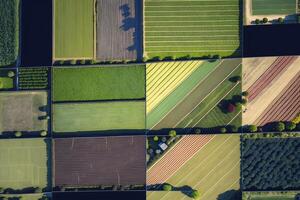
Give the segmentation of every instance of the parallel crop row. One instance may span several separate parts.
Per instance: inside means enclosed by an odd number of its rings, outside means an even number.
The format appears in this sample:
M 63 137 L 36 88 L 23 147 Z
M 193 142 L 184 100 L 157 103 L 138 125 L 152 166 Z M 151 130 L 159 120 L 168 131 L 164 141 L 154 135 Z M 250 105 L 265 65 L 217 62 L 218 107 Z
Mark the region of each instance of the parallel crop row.
M 46 68 L 21 68 L 19 71 L 19 80 L 18 85 L 20 89 L 46 89 L 48 86 L 48 68 L 44 67 Z

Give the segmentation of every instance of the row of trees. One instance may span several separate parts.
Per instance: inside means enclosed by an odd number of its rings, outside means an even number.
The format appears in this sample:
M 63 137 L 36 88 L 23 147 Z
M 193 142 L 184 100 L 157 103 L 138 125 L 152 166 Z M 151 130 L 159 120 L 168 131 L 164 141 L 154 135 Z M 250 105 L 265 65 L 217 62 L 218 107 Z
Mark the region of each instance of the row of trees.
M 261 19 L 263 20 L 257 19 L 253 22 L 256 24 L 265 24 L 269 22 L 270 22 L 268 18 L 264 17 L 266 18 Z M 284 23 L 284 19 L 281 17 L 278 18 L 278 19 L 271 21 L 274 23 Z
M 300 130 L 300 123 L 296 124 L 295 122 L 291 121 L 283 121 L 285 122 L 280 121 L 278 122 L 272 122 L 267 124 L 263 126 L 252 125 L 248 125 L 243 127 L 243 132 L 248 132 L 252 133 L 259 132 L 270 132 L 274 131 L 275 132 L 292 131 Z

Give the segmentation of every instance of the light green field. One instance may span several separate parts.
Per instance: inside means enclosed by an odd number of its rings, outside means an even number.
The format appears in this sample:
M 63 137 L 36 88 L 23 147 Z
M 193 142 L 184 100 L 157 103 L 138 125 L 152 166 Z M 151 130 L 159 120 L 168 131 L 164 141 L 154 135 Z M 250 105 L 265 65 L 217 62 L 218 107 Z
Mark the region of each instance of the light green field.
M 1 89 L 9 89 L 13 88 L 14 84 L 13 85 L 13 80 L 12 78 L 4 77 L 0 77 L 0 81 Z
M 297 194 L 300 194 L 300 191 L 285 191 L 271 192 L 265 191 L 267 192 L 243 192 L 243 200 L 295 200 Z
M 252 14 L 255 15 L 277 15 L 284 14 L 282 15 L 295 14 L 296 12 L 296 0 L 252 0 Z
M 47 164 L 47 160 L 51 158 L 48 151 L 50 146 L 49 141 L 42 139 L 7 139 L 5 140 L 0 140 L 0 188 L 22 189 L 28 187 L 38 187 L 41 189 L 47 188 L 48 191 L 51 186 L 49 181 L 48 183 L 49 178 L 51 180 L 48 169 Z
M 54 53 L 53 57 L 57 60 L 62 59 L 92 59 L 94 56 L 94 10 L 95 4 L 94 0 L 54 0 Z
M 56 132 L 69 132 L 92 131 L 115 130 L 136 130 L 145 129 L 145 101 L 121 101 L 117 102 L 113 102 L 82 103 L 69 103 L 53 104 L 53 130 Z
M 219 195 L 225 196 L 224 193 L 230 190 L 239 190 L 240 186 L 239 184 L 240 180 L 240 139 L 239 135 L 232 135 L 228 134 L 226 135 L 217 135 L 180 168 L 166 182 L 176 187 L 188 186 L 199 191 L 201 195 L 201 199 L 210 200 L 214 200 L 218 199 Z M 189 200 L 190 198 L 180 192 L 175 192 L 171 191 L 169 192 L 154 192 L 147 194 L 147 199 L 152 200 L 185 200 L 183 199 Z M 227 195 L 226 198 L 220 198 L 220 200 L 231 200 Z
M 218 0 L 214 1 L 208 0 L 183 0 L 179 1 L 173 0 L 145 0 L 145 11 L 144 16 L 145 24 L 145 56 L 151 58 L 159 56 L 163 58 L 168 56 L 181 57 L 189 55 L 193 57 L 199 57 L 220 55 L 222 57 L 237 56 L 241 54 L 240 43 L 240 39 L 241 22 L 242 18 L 241 13 L 241 0 Z
M 10 197 L 13 200 L 17 200 L 13 198 L 20 198 L 20 200 L 41 200 L 39 199 L 43 197 L 43 194 L 19 194 L 21 195 L 15 194 L 17 195 L 0 195 L 0 199 L 4 197 L 4 198 L 8 198 L 10 200 Z
M 145 66 L 141 65 L 134 65 L 132 66 L 123 66 L 117 67 L 113 66 L 97 67 L 85 67 L 63 68 L 53 68 L 53 101 L 77 101 L 100 100 L 125 99 L 140 99 L 145 98 Z

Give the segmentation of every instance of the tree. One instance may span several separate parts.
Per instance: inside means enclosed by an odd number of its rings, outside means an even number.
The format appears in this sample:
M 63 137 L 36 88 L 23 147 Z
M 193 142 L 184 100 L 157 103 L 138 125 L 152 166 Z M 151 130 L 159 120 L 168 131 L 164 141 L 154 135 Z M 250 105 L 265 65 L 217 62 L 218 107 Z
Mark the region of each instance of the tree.
M 11 78 L 15 76 L 15 75 L 14 71 L 9 71 L 7 76 Z
M 230 102 L 227 106 L 227 112 L 231 113 L 235 111 L 236 110 L 235 106 L 231 103 Z
M 173 189 L 172 185 L 171 185 L 167 183 L 166 182 L 163 186 L 163 190 L 165 191 L 169 191 L 173 190 Z
M 44 130 L 40 132 L 40 136 L 44 137 L 47 136 L 47 131 Z
M 242 104 L 240 102 L 236 102 L 235 105 L 236 109 L 241 110 L 242 108 Z
M 201 129 L 200 128 L 196 128 L 198 129 L 195 129 L 195 134 L 200 134 L 201 133 Z
M 267 23 L 269 21 L 268 18 L 264 17 L 266 18 L 263 18 L 262 22 L 265 23 Z
M 242 96 L 247 97 L 249 94 L 249 92 L 247 91 L 243 91 L 242 94 Z
M 238 132 L 238 128 L 234 125 L 229 125 L 228 128 L 229 132 L 234 133 L 234 132 Z
M 282 122 L 277 122 L 275 123 L 274 124 L 274 129 L 275 131 L 279 131 L 280 132 L 285 130 L 285 124 Z
M 248 101 L 246 101 L 248 100 L 244 98 L 240 100 L 242 101 L 240 102 L 242 105 L 246 105 Z
M 258 19 L 256 19 L 255 22 L 255 24 L 260 24 L 260 20 Z
M 235 77 L 231 77 L 230 80 L 231 81 L 236 83 L 240 81 L 241 81 L 241 76 L 233 76 Z
M 257 132 L 257 126 L 255 125 L 249 125 L 246 127 L 246 131 L 248 131 L 252 133 L 255 132 Z
M 170 130 L 169 133 L 170 138 L 171 137 L 175 137 L 177 135 L 176 130 Z
M 288 121 L 288 122 L 285 123 L 285 129 L 289 131 L 291 131 L 295 129 L 296 128 L 296 124 L 293 122 Z
M 279 19 L 278 17 L 278 22 L 281 23 L 285 22 L 284 21 L 284 20 L 281 16 Z
M 191 197 L 194 199 L 199 199 L 200 198 L 200 194 L 197 190 L 193 190 L 191 194 Z
M 86 61 L 84 60 L 80 60 L 80 64 L 83 65 L 87 64 L 86 63 Z
M 228 130 L 224 127 L 220 127 L 219 130 L 220 133 L 226 133 L 227 131 Z
M 18 131 L 16 132 L 15 133 L 15 137 L 21 137 L 22 136 L 22 132 Z
M 153 141 L 157 142 L 159 140 L 158 136 L 154 136 L 153 139 Z
M 71 60 L 70 63 L 72 65 L 74 65 L 78 62 L 75 60 Z

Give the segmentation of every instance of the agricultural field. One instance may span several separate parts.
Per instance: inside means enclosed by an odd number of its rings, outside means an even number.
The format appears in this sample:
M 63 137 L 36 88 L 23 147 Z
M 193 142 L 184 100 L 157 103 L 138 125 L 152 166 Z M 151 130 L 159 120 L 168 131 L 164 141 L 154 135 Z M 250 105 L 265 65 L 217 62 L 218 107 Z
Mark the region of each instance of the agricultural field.
M 36 68 L 20 68 L 18 71 L 18 88 L 23 90 L 38 89 L 47 89 L 48 87 L 48 76 L 49 70 L 47 67 L 43 67 L 39 68 L 35 67 Z
M 67 60 L 78 59 L 82 60 L 94 58 L 94 47 L 95 43 L 94 39 L 95 9 L 95 0 L 53 0 L 53 35 L 54 39 L 53 50 L 53 60 Z
M 270 123 L 278 121 L 292 121 L 300 112 L 300 92 L 299 88 L 300 74 L 300 68 L 298 67 L 300 63 L 300 58 L 295 56 L 286 56 L 282 57 L 254 58 L 243 59 L 243 91 L 248 91 L 248 103 L 243 114 L 243 125 L 252 124 L 260 126 L 264 126 Z
M 242 139 L 242 168 L 241 166 L 242 173 L 242 188 L 247 191 L 272 190 L 295 190 L 300 188 L 299 168 L 300 152 L 300 142 L 299 138 L 269 138 L 265 139 Z
M 0 90 L 6 90 L 13 89 L 15 86 L 15 82 L 14 84 L 15 78 L 15 70 L 13 69 L 1 69 L 0 72 Z
M 0 95 L 0 130 L 2 132 L 12 132 L 16 131 L 33 132 L 37 131 L 48 130 L 48 120 L 45 118 L 48 116 L 47 111 L 47 92 L 41 91 L 37 92 L 29 91 L 27 92 L 1 92 Z
M 12 200 L 45 200 L 41 198 L 43 198 L 43 194 L 9 194 L 1 195 L 0 193 L 0 199 L 7 200 L 5 199 Z
M 209 200 L 222 199 L 230 199 L 228 196 L 232 197 L 238 195 L 238 191 L 240 187 L 240 139 L 239 135 L 225 134 L 227 135 L 195 135 L 183 136 L 182 139 L 177 142 L 174 147 L 163 156 L 153 165 L 147 170 L 147 181 L 148 191 L 151 190 L 147 195 L 147 199 L 153 200 L 162 199 L 166 200 L 170 199 L 191 199 L 188 195 L 190 191 L 196 190 L 200 193 L 201 199 Z M 159 191 L 161 185 L 167 183 L 172 186 L 173 190 L 165 192 Z M 227 198 L 222 197 L 227 196 Z
M 109 137 L 87 138 L 75 138 L 55 139 L 53 143 L 54 155 L 54 186 L 77 187 L 82 187 L 106 185 L 145 185 L 145 136 L 128 136 L 126 137 Z
M 174 0 L 167 1 L 159 0 L 146 0 L 144 8 L 144 44 L 144 57 L 149 58 L 163 58 L 170 57 L 174 58 L 183 57 L 228 57 L 232 56 L 236 57 L 241 55 L 241 45 L 242 5 L 242 0 L 220 0 L 216 1 L 202 0 L 189 1 L 189 0 L 178 1 Z
M 103 100 L 130 99 L 145 99 L 145 67 L 142 65 L 135 65 L 133 66 L 126 66 L 116 67 L 117 66 L 106 67 L 63 68 L 53 68 L 53 81 L 52 85 L 53 97 L 53 101 L 57 102 L 64 101 L 80 101 Z
M 295 200 L 296 198 L 297 193 L 299 193 L 300 195 L 300 190 L 299 192 L 295 191 L 280 191 L 276 192 L 243 192 L 243 199 L 241 200 Z
M 159 93 L 153 97 L 163 99 L 151 111 L 147 113 L 147 129 L 154 130 L 161 130 L 167 128 L 187 129 L 188 132 L 183 133 L 190 133 L 192 128 L 198 128 L 208 132 L 217 132 L 216 128 L 222 126 L 227 126 L 229 132 L 235 132 L 236 130 L 233 131 L 228 128 L 230 126 L 240 127 L 241 123 L 241 107 L 239 102 L 241 99 L 241 82 L 236 79 L 241 77 L 241 59 L 231 59 L 212 62 L 206 62 L 201 65 L 188 77 L 180 83 L 179 81 L 175 89 L 166 96 L 160 97 Z M 232 106 L 232 110 L 227 110 L 228 105 Z M 148 75 L 147 80 L 151 79 L 151 75 L 149 72 Z M 160 85 L 156 87 L 164 87 L 164 83 Z M 164 76 L 161 80 L 166 80 Z M 146 90 L 149 91 L 148 87 Z
M 255 15 L 282 15 L 282 14 L 286 15 L 291 14 L 295 14 L 297 9 L 296 0 L 252 0 L 252 14 Z
M 6 27 L 1 29 L 0 34 L 0 66 L 5 66 L 14 64 L 16 62 L 19 52 L 19 26 L 20 0 L 0 0 L 0 19 L 1 17 L 0 23 L 0 27 Z
M 49 191 L 51 188 L 51 172 L 49 168 L 50 161 L 47 159 L 51 159 L 50 152 L 50 143 L 51 141 L 43 139 L 7 139 L 3 140 L 0 140 L 0 186 L 3 190 L 8 189 L 8 193 L 12 192 L 15 190 L 27 190 L 27 192 L 33 193 L 38 190 L 43 191 Z
M 136 0 L 117 0 L 113 1 L 101 0 L 96 0 L 97 4 L 96 13 L 97 11 L 97 54 L 96 56 L 97 60 L 106 61 L 110 61 L 115 60 L 119 61 L 126 60 L 132 60 L 141 59 L 142 49 L 142 1 Z
M 61 132 L 76 132 L 99 131 L 128 130 L 140 130 L 145 129 L 145 101 L 112 101 L 110 102 L 104 102 L 82 103 L 63 103 L 53 104 L 53 131 L 58 133 Z

